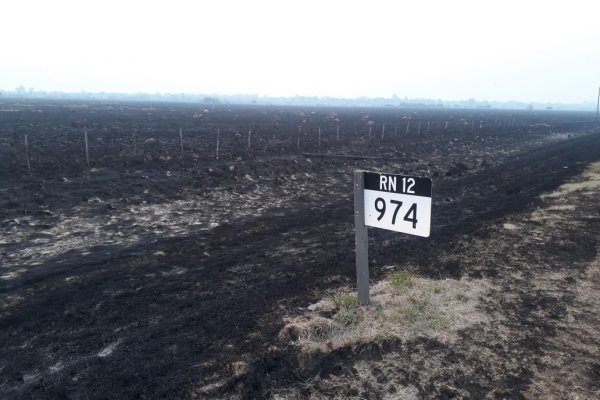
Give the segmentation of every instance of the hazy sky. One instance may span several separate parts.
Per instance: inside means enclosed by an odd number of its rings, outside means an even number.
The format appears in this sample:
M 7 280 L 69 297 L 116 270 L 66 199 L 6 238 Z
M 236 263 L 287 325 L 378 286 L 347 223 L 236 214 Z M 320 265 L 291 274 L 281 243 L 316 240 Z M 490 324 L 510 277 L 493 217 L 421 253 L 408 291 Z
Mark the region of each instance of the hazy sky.
M 476 99 L 563 102 L 594 101 L 600 81 L 600 6 L 599 1 L 458 0 L 356 1 L 214 0 L 210 1 L 54 0 L 6 0 L 0 8 L 0 89 L 11 90 L 21 85 L 41 90 L 75 91 L 170 92 L 277 95 L 309 95 L 338 97 L 385 96 L 440 98 L 445 100 Z

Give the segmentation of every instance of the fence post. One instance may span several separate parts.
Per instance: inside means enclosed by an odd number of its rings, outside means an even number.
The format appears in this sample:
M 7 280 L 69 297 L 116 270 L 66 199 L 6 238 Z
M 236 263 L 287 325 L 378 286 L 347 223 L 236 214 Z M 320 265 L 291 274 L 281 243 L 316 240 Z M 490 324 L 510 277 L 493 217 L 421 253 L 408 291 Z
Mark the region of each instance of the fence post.
M 319 125 L 318 130 L 318 151 L 320 151 L 321 145 L 321 128 Z
M 220 159 L 219 158 L 219 144 L 220 134 L 220 130 L 218 127 L 217 131 L 216 148 L 216 160 Z
M 184 153 L 183 138 L 182 129 L 180 126 L 179 130 L 180 144 L 180 158 L 183 159 Z
M 26 134 L 24 135 L 25 149 L 26 159 L 28 171 L 28 172 L 31 176 L 31 170 L 29 156 L 28 143 L 28 139 Z
M 89 163 L 89 155 L 88 142 L 88 138 L 87 131 L 84 131 L 85 152 L 86 158 L 86 163 L 88 170 L 90 166 Z
M 133 132 L 133 155 L 136 156 L 137 154 L 137 129 L 134 129 Z

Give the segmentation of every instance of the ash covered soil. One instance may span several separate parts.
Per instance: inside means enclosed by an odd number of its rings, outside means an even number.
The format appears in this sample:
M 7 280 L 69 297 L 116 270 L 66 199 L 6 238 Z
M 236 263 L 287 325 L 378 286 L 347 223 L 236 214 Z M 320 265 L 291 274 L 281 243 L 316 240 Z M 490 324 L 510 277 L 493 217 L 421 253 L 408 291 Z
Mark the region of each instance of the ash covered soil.
M 590 182 L 589 166 L 600 159 L 600 135 L 585 113 L 410 109 L 341 109 L 212 105 L 126 104 L 2 101 L 0 109 L 0 397 L 9 399 L 356 398 L 591 398 L 600 396 L 599 303 L 599 222 L 598 189 Z M 487 285 L 477 298 L 476 310 L 488 317 L 457 331 L 452 341 L 428 334 L 373 339 L 309 352 L 281 335 L 288 317 L 296 316 L 337 288 L 354 285 L 352 173 L 358 169 L 431 177 L 434 183 L 432 236 L 421 238 L 370 229 L 371 276 L 374 284 L 385 277 L 387 266 L 411 266 L 419 277 L 438 281 L 485 280 Z M 84 134 L 88 137 L 89 168 L 86 161 Z

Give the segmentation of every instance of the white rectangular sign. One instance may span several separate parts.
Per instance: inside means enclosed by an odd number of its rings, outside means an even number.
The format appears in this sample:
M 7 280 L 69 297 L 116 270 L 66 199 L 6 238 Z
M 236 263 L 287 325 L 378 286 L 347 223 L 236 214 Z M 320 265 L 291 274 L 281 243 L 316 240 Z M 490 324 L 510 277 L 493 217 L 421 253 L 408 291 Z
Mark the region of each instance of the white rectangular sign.
M 414 235 L 426 237 L 430 236 L 431 218 L 431 192 L 432 184 L 430 178 L 425 178 L 364 172 L 364 205 L 365 225 Z

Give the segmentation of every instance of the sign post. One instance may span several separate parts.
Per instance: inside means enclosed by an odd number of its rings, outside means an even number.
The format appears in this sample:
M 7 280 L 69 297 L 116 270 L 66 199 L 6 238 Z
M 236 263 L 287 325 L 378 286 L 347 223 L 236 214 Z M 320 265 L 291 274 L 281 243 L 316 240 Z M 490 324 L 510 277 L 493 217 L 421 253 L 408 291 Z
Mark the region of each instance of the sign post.
M 358 299 L 360 304 L 367 304 L 369 300 L 368 238 L 367 226 L 425 237 L 429 237 L 431 224 L 432 180 L 428 178 L 416 177 L 360 171 L 354 171 L 354 208 Z
M 360 304 L 369 304 L 369 279 L 368 256 L 368 232 L 365 224 L 364 191 L 364 171 L 354 171 L 354 207 L 355 235 L 356 265 L 357 281 L 358 299 Z

